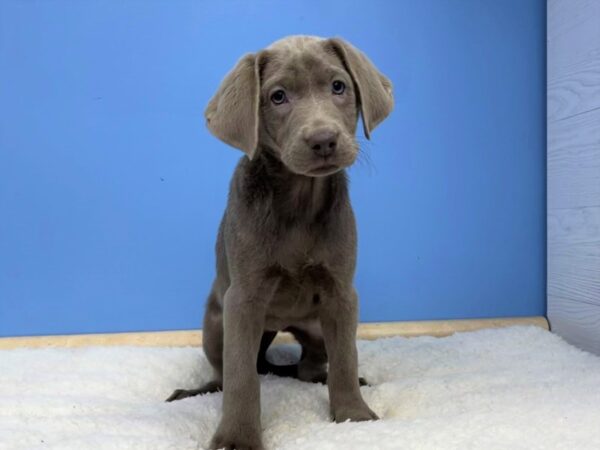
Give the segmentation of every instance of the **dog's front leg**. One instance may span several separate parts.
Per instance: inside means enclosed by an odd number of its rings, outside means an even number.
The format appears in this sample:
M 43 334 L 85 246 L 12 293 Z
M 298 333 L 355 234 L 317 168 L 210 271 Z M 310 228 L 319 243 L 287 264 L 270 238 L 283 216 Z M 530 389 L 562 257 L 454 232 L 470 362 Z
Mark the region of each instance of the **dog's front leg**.
M 377 415 L 369 408 L 363 399 L 360 390 L 358 372 L 358 362 L 356 344 L 356 337 L 358 300 L 356 292 L 352 286 L 340 292 L 337 292 L 323 302 L 320 311 L 320 319 L 329 362 L 328 384 L 330 401 L 330 409 L 333 420 L 340 423 L 347 420 L 360 421 L 378 419 Z
M 258 350 L 264 326 L 266 303 L 264 292 L 258 292 L 239 286 L 231 285 L 225 294 L 224 302 L 223 395 L 223 410 L 221 422 L 211 442 L 211 448 L 244 449 L 262 449 L 260 417 L 260 388 L 256 365 Z

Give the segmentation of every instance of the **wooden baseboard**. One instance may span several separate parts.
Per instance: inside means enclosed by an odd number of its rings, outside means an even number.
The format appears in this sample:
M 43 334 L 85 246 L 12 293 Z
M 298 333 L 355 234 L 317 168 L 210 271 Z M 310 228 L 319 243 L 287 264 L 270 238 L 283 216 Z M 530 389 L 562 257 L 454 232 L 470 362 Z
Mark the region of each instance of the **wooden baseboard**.
M 179 331 L 144 332 L 97 334 L 20 337 L 0 338 L 0 349 L 62 347 L 105 346 L 127 345 L 132 346 L 200 346 L 202 341 L 202 332 L 198 330 L 183 330 Z M 539 316 L 528 317 L 452 320 L 363 323 L 359 324 L 358 331 L 359 339 L 371 340 L 380 338 L 396 336 L 412 337 L 427 335 L 438 337 L 448 336 L 456 332 L 471 331 L 488 328 L 498 328 L 517 325 L 534 325 L 549 330 L 548 322 L 545 317 Z M 277 338 L 276 343 L 288 343 L 292 341 L 291 335 L 282 332 Z

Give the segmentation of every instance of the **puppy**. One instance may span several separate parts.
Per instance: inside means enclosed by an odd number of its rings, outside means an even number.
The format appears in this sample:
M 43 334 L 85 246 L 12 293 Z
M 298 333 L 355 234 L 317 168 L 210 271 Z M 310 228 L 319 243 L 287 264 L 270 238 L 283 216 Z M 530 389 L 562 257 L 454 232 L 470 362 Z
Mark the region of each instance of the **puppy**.
M 223 389 L 223 416 L 210 444 L 213 448 L 262 449 L 260 415 L 259 373 L 272 373 L 328 384 L 331 417 L 337 422 L 377 419 L 360 394 L 356 345 L 357 295 L 353 285 L 356 257 L 356 228 L 344 169 L 355 162 L 359 149 L 354 135 L 360 113 L 366 137 L 392 111 L 392 85 L 360 51 L 341 39 L 294 36 L 277 41 L 265 50 L 244 56 L 224 79 L 205 111 L 207 127 L 220 140 L 245 152 L 238 164 L 231 182 L 227 207 L 219 229 L 216 247 L 217 274 L 207 301 L 203 332 L 204 351 L 215 372 L 213 381 L 198 389 L 174 391 L 169 401 Z M 299 363 L 289 366 L 275 366 L 266 360 L 267 349 L 279 330 L 290 331 L 303 348 Z

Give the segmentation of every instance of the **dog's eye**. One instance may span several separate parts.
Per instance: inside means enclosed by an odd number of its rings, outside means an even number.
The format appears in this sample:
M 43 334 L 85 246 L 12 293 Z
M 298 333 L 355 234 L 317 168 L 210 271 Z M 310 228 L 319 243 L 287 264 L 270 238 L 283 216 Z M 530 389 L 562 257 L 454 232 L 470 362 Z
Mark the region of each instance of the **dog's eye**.
M 277 105 L 284 103 L 287 99 L 285 92 L 282 90 L 277 90 L 272 94 L 270 98 L 273 103 Z
M 342 95 L 345 90 L 345 85 L 342 81 L 338 80 L 335 80 L 332 84 L 332 90 L 333 94 L 338 95 Z

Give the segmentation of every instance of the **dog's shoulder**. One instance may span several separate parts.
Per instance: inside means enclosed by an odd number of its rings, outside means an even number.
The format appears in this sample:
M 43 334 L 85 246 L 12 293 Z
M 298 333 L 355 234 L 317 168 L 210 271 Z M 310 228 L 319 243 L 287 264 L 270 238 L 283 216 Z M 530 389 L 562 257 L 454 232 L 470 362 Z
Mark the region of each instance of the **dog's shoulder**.
M 235 205 L 249 207 L 268 200 L 272 197 L 274 189 L 272 178 L 268 175 L 268 168 L 264 159 L 260 157 L 252 160 L 244 156 L 239 160 L 233 175 L 230 190 L 230 196 L 235 197 L 236 202 L 241 202 L 241 205 Z

